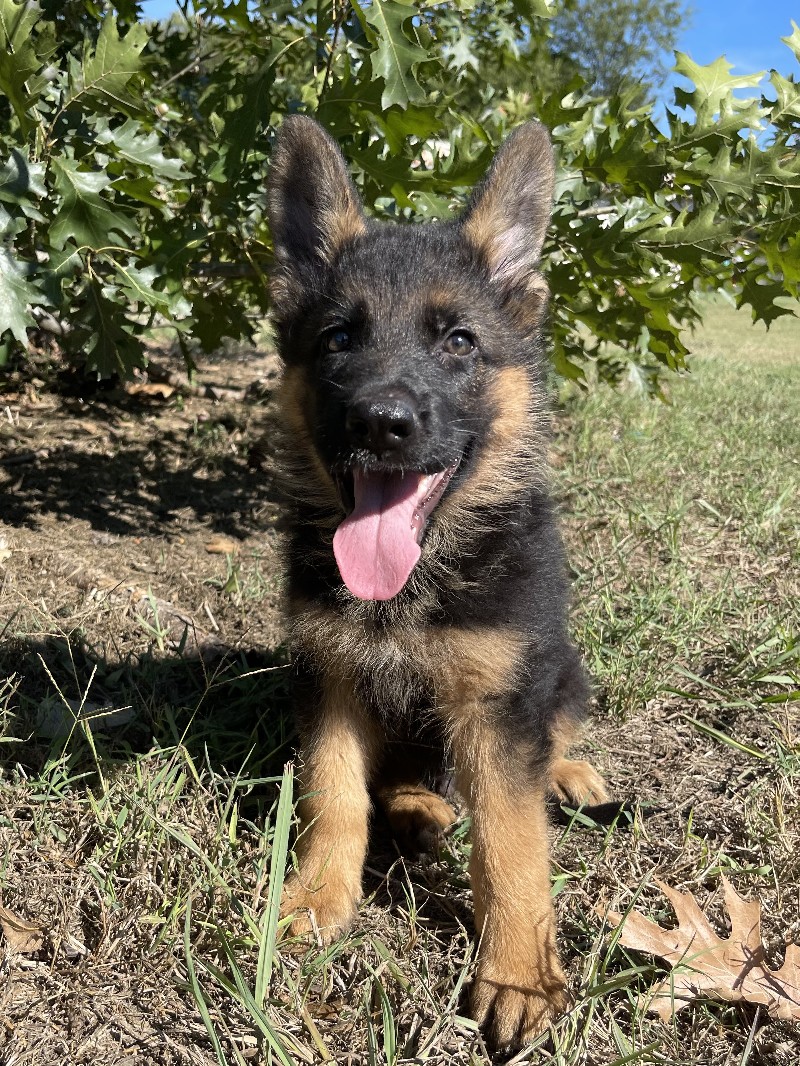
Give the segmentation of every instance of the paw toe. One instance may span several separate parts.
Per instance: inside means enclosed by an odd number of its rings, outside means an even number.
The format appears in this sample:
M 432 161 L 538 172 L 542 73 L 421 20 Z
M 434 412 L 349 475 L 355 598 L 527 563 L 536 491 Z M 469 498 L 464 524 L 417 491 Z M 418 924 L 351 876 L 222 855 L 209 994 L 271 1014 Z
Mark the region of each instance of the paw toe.
M 286 880 L 281 905 L 281 918 L 292 917 L 286 933 L 290 936 L 308 939 L 312 937 L 324 944 L 328 944 L 340 938 L 351 926 L 356 915 L 358 894 L 350 892 L 345 887 L 326 884 L 315 890 L 307 890 L 294 874 Z
M 561 758 L 556 760 L 551 768 L 550 778 L 551 788 L 555 796 L 560 800 L 579 806 L 583 804 L 595 805 L 607 802 L 609 798 L 603 779 L 590 763 L 586 761 Z
M 399 793 L 394 796 L 386 811 L 394 837 L 404 853 L 413 855 L 435 851 L 441 838 L 442 832 L 456 820 L 455 814 L 451 806 L 441 797 L 426 790 L 421 789 L 413 792 Z
M 566 989 L 562 985 L 545 991 L 531 990 L 479 980 L 474 987 L 472 998 L 472 1015 L 485 1032 L 488 1042 L 495 1051 L 507 1054 L 513 1053 L 545 1031 L 553 1020 L 565 1011 L 568 1005 Z

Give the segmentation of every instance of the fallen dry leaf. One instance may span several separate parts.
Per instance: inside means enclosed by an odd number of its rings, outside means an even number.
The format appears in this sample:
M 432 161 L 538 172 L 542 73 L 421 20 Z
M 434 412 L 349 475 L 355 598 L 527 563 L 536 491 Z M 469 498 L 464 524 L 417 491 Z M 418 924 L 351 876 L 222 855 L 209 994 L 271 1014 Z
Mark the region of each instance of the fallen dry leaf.
M 88 947 L 68 932 L 65 932 L 60 945 L 62 952 L 69 958 L 73 959 L 88 954 Z
M 654 989 L 647 1009 L 667 1020 L 697 996 L 703 994 L 729 1002 L 746 1002 L 763 1005 L 773 1018 L 800 1020 L 800 945 L 787 944 L 784 965 L 777 971 L 767 968 L 760 930 L 761 906 L 758 900 L 744 901 L 726 879 L 722 877 L 725 902 L 731 921 L 731 937 L 725 940 L 716 934 L 691 893 L 673 890 L 661 881 L 656 882 L 671 904 L 678 919 L 678 928 L 666 930 L 637 912 L 631 912 L 625 917 L 618 912 L 608 912 L 607 917 L 613 927 L 622 926 L 619 942 L 626 947 L 663 958 L 673 968 L 672 973 Z
M 43 927 L 23 919 L 6 908 L 0 907 L 0 928 L 9 947 L 13 951 L 18 953 L 29 954 L 39 951 L 44 943 L 44 934 Z
M 168 384 L 161 382 L 134 382 L 126 385 L 126 391 L 130 395 L 161 399 L 169 399 L 176 391 L 174 387 Z
M 84 722 L 93 731 L 107 732 L 127 725 L 137 716 L 132 704 L 121 707 L 111 707 L 90 701 L 66 699 L 62 697 L 48 696 L 41 700 L 37 708 L 36 719 L 36 735 L 50 739 L 63 738 L 71 735 L 79 722 Z
M 212 538 L 205 546 L 206 552 L 213 554 L 232 554 L 237 551 L 238 546 L 237 542 L 228 537 L 219 535 Z

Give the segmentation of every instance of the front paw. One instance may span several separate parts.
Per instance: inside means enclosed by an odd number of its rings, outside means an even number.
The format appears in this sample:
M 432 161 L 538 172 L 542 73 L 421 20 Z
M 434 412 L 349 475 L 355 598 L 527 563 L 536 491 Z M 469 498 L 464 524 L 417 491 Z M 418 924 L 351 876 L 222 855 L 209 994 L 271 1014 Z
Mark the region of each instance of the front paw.
M 349 886 L 342 880 L 334 877 L 318 878 L 320 883 L 318 888 L 307 888 L 299 876 L 294 873 L 288 876 L 284 885 L 281 906 L 281 918 L 293 917 L 285 935 L 306 938 L 310 935 L 323 944 L 329 944 L 340 938 L 351 926 L 356 916 L 358 902 L 361 895 L 359 886 Z
M 550 974 L 548 986 L 541 985 L 534 977 L 522 984 L 507 983 L 483 976 L 480 967 L 471 994 L 471 1014 L 485 1032 L 487 1040 L 494 1051 L 504 1054 L 512 1054 L 544 1032 L 551 1023 L 567 1009 L 569 1001 L 564 978 Z

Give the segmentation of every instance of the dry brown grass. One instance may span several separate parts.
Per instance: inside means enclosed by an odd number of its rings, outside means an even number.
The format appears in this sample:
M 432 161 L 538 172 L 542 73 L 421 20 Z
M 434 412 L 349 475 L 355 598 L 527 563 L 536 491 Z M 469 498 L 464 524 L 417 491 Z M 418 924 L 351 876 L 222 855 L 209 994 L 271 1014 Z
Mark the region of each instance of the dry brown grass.
M 40 946 L 24 952 L 2 937 L 0 1059 L 3 1063 L 186 1064 L 289 1062 L 478 1064 L 488 1062 L 480 1035 L 463 1013 L 473 954 L 466 824 L 456 825 L 438 857 L 411 864 L 399 858 L 384 828 L 376 824 L 358 927 L 331 949 L 273 948 L 275 910 L 290 822 L 283 763 L 291 757 L 268 460 L 251 447 L 270 424 L 269 401 L 236 403 L 192 397 L 147 407 L 102 398 L 89 406 L 13 380 L 3 396 L 6 447 L 48 452 L 34 461 L 0 467 L 5 507 L 0 532 L 12 554 L 0 566 L 0 703 L 3 725 L 0 775 L 1 906 L 41 929 Z M 671 408 L 603 391 L 568 403 L 557 421 L 556 460 L 576 589 L 575 628 L 598 682 L 599 707 L 585 748 L 632 811 L 610 826 L 556 811 L 553 872 L 562 952 L 577 1001 L 550 1039 L 518 1055 L 516 1062 L 564 1064 L 679 1063 L 683 1066 L 796 1063 L 797 1030 L 736 1007 L 700 1002 L 668 1026 L 642 1013 L 637 998 L 655 979 L 654 963 L 617 947 L 595 909 L 632 905 L 667 921 L 653 877 L 690 890 L 719 919 L 719 874 L 764 900 L 767 943 L 800 936 L 800 745 L 797 497 L 800 447 L 800 332 L 793 322 L 756 341 L 728 308 L 714 303 L 695 346 L 704 353 L 691 380 L 674 385 Z M 217 532 L 237 539 L 234 555 L 210 555 L 204 547 Z M 237 383 L 266 373 L 262 363 L 224 366 Z M 96 715 L 123 709 L 121 726 Z

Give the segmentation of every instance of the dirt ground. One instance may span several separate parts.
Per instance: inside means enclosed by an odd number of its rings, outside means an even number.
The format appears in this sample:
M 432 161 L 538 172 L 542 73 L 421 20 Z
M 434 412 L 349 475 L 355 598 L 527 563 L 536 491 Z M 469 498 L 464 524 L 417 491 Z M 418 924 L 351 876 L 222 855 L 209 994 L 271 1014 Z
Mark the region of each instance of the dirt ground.
M 170 384 L 146 381 L 105 391 L 84 387 L 79 376 L 12 379 L 0 395 L 0 485 L 5 558 L 6 610 L 16 599 L 16 609 L 35 617 L 38 603 L 46 604 L 42 619 L 79 614 L 91 644 L 115 648 L 118 655 L 145 645 L 144 634 L 125 625 L 123 612 L 104 613 L 105 592 L 114 600 L 149 593 L 176 611 L 169 621 L 173 637 L 183 631 L 185 617 L 193 620 L 193 638 L 202 643 L 217 639 L 232 647 L 245 638 L 253 646 L 274 646 L 279 640 L 277 535 L 272 459 L 261 442 L 272 426 L 271 396 L 278 377 L 275 357 L 249 352 L 208 365 L 199 375 L 196 388 L 180 396 Z M 273 588 L 245 618 L 222 590 L 230 575 L 225 555 L 235 558 L 244 584 L 256 570 Z
M 72 705 L 117 700 L 114 672 L 173 655 L 210 663 L 240 659 L 249 672 L 285 662 L 280 613 L 280 537 L 270 441 L 277 370 L 273 358 L 247 351 L 204 365 L 192 390 L 176 390 L 169 374 L 89 395 L 78 380 L 43 364 L 36 374 L 8 374 L 0 392 L 0 696 L 9 719 L 0 787 L 6 791 L 0 829 L 5 847 L 3 906 L 35 924 L 48 914 L 50 945 L 43 953 L 14 953 L 6 928 L 4 974 L 12 979 L 0 998 L 0 1060 L 7 1066 L 33 1062 L 208 1063 L 220 1061 L 187 989 L 192 979 L 163 944 L 142 933 L 143 910 L 120 900 L 119 913 L 91 902 L 90 876 L 76 881 L 75 867 L 94 847 L 93 829 L 82 824 L 76 792 L 81 762 L 65 762 L 58 833 L 42 842 L 29 781 L 41 773 L 52 785 L 52 743 L 65 712 L 52 693 L 73 676 Z M 700 892 L 717 885 L 720 872 L 740 873 L 739 886 L 758 881 L 765 904 L 764 934 L 776 960 L 783 940 L 800 938 L 797 780 L 758 758 L 781 735 L 787 753 L 796 752 L 798 720 L 787 704 L 759 722 L 732 690 L 720 711 L 713 691 L 725 653 L 711 641 L 711 649 L 692 658 L 685 692 L 653 692 L 621 713 L 600 689 L 598 710 L 584 749 L 606 776 L 616 799 L 628 801 L 635 817 L 586 830 L 557 811 L 555 859 L 562 935 L 572 944 L 565 960 L 575 983 L 597 964 L 597 909 L 642 888 L 641 903 L 666 916 L 651 877 L 668 870 L 670 883 Z M 596 1048 L 564 1062 L 796 1063 L 800 1045 L 790 1024 L 754 1022 L 752 1012 L 733 1025 L 706 1011 L 681 1021 L 656 1058 L 626 1057 L 612 1026 L 625 1023 L 627 1005 L 585 1022 Z M 385 927 L 386 894 L 407 907 L 405 883 L 373 870 L 366 925 L 400 953 L 429 946 L 429 986 L 438 998 L 452 981 L 454 955 L 465 966 L 469 906 L 456 836 L 449 861 L 424 868 L 416 883 L 420 906 L 438 907 L 448 880 L 458 882 L 456 911 L 444 909 L 438 929 L 411 937 L 401 921 Z M 388 1060 L 352 1050 L 363 1037 L 338 1024 L 333 1004 L 344 1000 L 349 978 L 335 975 L 312 1024 L 331 1060 L 355 1063 Z M 429 1050 L 426 1062 L 483 1063 L 479 1037 L 455 1023 L 450 1037 Z M 579 585 L 596 562 L 591 531 L 577 507 L 566 532 Z M 243 1061 L 268 1061 L 244 1032 L 245 1024 L 218 999 L 215 1004 Z M 746 580 L 782 582 L 782 600 L 796 584 L 790 556 L 772 559 L 773 573 L 757 568 Z M 236 860 L 255 871 L 265 799 L 244 836 L 246 857 Z M 417 1027 L 424 996 L 395 1005 L 407 1033 Z M 191 837 L 204 849 L 221 846 L 218 828 L 202 827 Z M 298 1040 L 292 1047 L 299 1061 L 323 1061 L 324 1054 Z M 153 735 L 124 734 L 134 749 L 145 753 Z M 242 711 L 233 699 L 218 720 L 225 727 Z M 716 920 L 721 918 L 719 891 L 704 895 Z M 651 571 L 658 559 L 628 557 L 628 565 Z M 258 910 L 258 876 L 243 875 Z M 709 729 L 739 737 L 738 746 L 720 742 Z M 283 733 L 275 745 L 280 762 L 290 750 Z M 569 448 L 558 429 L 556 463 Z M 288 1006 L 283 1016 L 288 1034 L 297 1027 Z M 125 892 L 145 891 L 131 876 Z M 751 1026 L 758 1037 L 743 1058 Z M 142 691 L 153 675 L 142 668 Z M 102 663 L 101 681 L 90 671 Z

